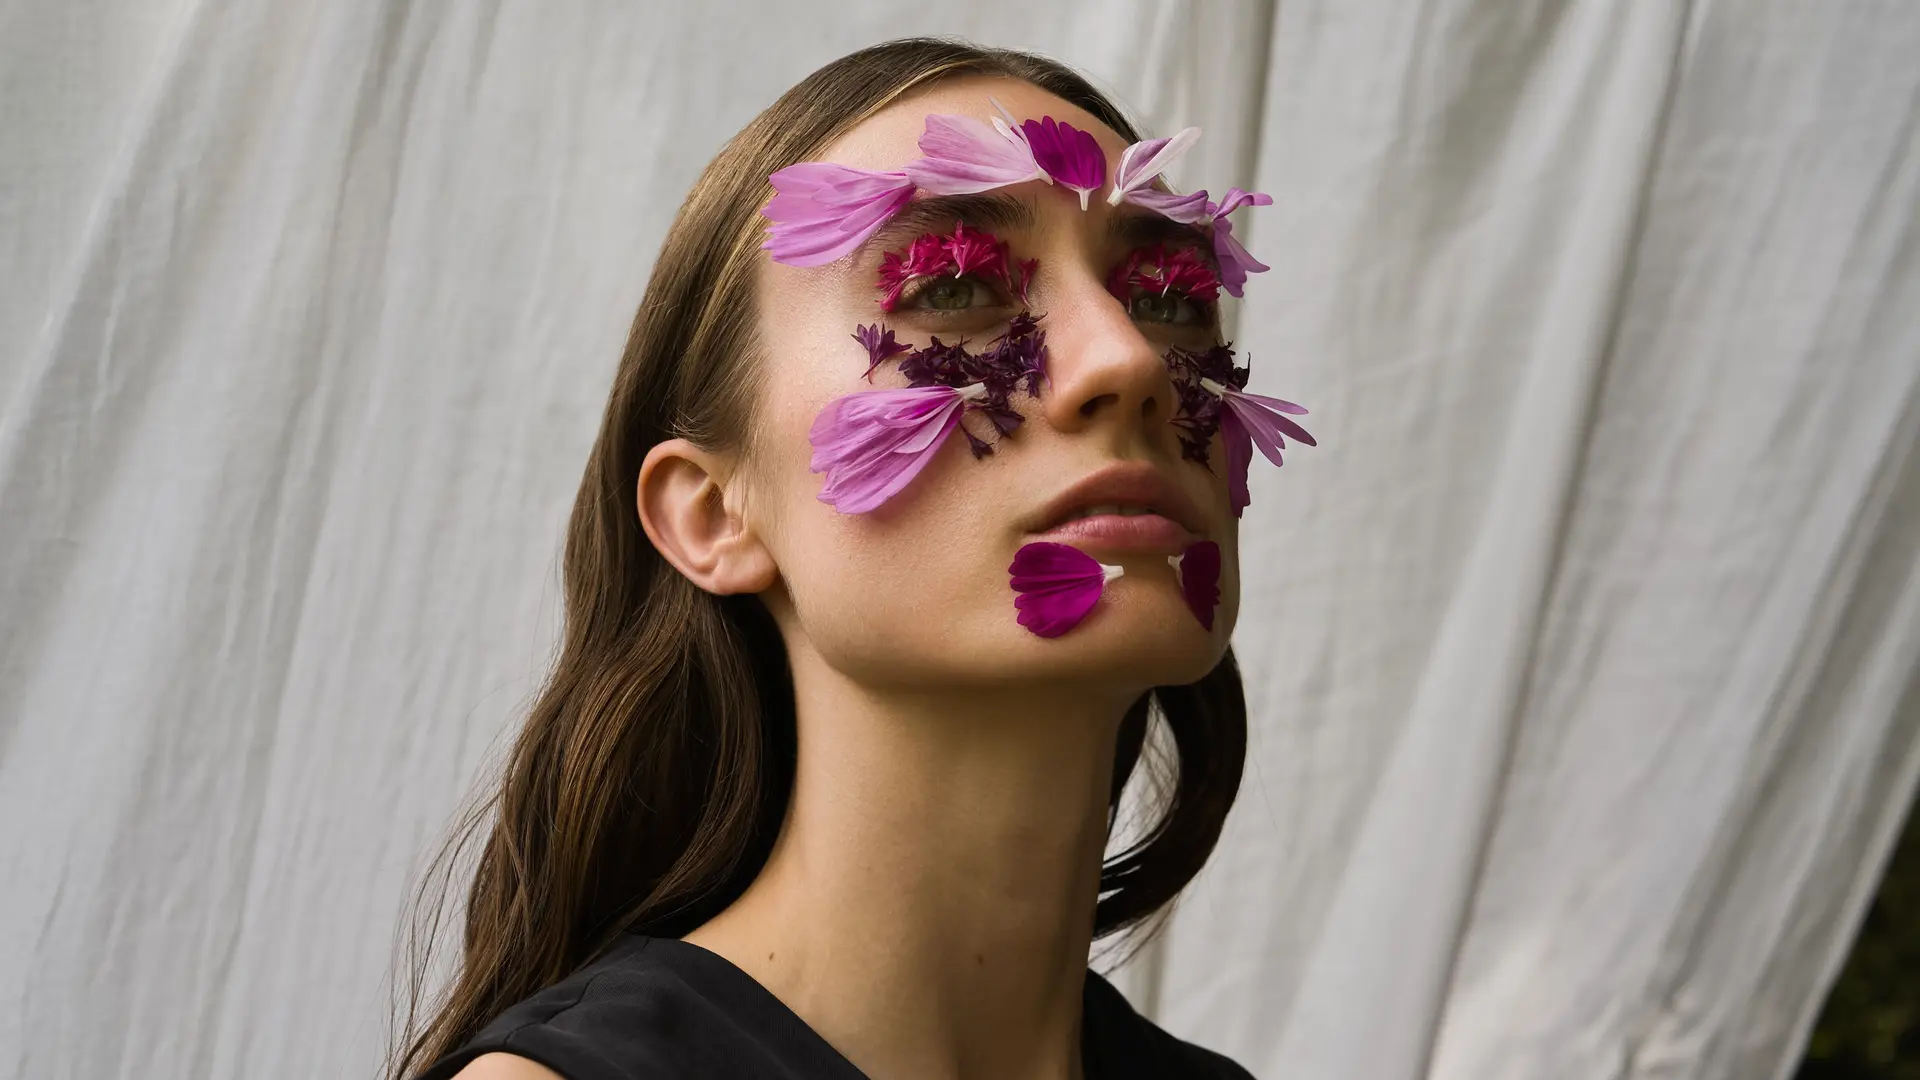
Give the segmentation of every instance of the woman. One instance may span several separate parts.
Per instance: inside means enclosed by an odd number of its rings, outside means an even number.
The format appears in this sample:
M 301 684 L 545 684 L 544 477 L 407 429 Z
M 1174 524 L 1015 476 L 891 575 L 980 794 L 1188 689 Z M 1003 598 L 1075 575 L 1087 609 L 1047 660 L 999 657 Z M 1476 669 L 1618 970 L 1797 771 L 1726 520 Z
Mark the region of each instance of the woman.
M 468 1080 L 659 1078 L 1247 1077 L 1246 1071 L 1143 1020 L 1086 962 L 1091 941 L 1139 924 L 1171 902 L 1211 852 L 1240 780 L 1247 731 L 1241 686 L 1227 643 L 1238 609 L 1236 526 L 1252 444 L 1275 460 L 1297 406 L 1242 392 L 1247 372 L 1220 341 L 1216 297 L 1261 268 L 1233 239 L 1224 214 L 1265 196 L 1173 195 L 1158 175 L 1199 133 L 1145 143 L 1113 105 L 1067 68 L 1024 54 L 915 39 L 868 48 L 813 73 L 727 143 L 681 206 L 639 310 L 569 527 L 565 649 L 508 762 L 469 899 L 463 964 L 449 994 L 390 1074 Z M 1139 761 L 1150 717 L 1166 723 L 1178 769 L 1155 825 L 1123 856 L 1102 864 L 1121 789 Z

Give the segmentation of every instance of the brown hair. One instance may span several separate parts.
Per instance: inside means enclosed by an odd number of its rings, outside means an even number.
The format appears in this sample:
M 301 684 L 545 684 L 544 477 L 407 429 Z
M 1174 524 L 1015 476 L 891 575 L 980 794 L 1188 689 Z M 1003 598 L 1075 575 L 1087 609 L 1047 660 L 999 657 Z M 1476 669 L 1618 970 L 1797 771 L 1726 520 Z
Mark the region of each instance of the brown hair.
M 795 710 L 784 645 L 756 596 L 716 596 L 698 589 L 660 557 L 641 530 L 634 492 L 640 463 L 653 444 L 677 436 L 717 450 L 741 445 L 751 421 L 755 271 L 771 172 L 814 155 L 831 140 L 915 88 L 957 75 L 986 74 L 1022 79 L 1088 111 L 1129 142 L 1140 137 L 1118 108 L 1077 73 L 1053 61 L 1018 52 L 921 37 L 875 45 L 828 64 L 796 85 L 728 142 L 691 189 L 668 233 L 635 319 L 569 523 L 564 556 L 565 620 L 561 652 L 487 799 L 468 808 L 421 884 L 409 946 L 406 1016 L 387 1076 L 402 1080 L 466 1042 L 502 1010 L 586 965 L 625 931 L 679 938 L 734 902 L 763 867 L 786 810 L 795 766 Z M 1196 684 L 1156 688 L 1134 705 L 1119 730 L 1108 828 L 1155 715 L 1163 720 L 1178 758 L 1160 816 L 1129 849 L 1104 865 L 1096 911 L 1096 938 L 1136 925 L 1174 899 L 1211 853 L 1240 782 L 1246 742 L 1245 704 L 1232 653 Z M 415 1022 L 456 854 L 484 830 L 487 838 L 467 893 L 461 966 L 424 1025 Z M 425 904 L 434 879 L 442 880 L 440 900 Z

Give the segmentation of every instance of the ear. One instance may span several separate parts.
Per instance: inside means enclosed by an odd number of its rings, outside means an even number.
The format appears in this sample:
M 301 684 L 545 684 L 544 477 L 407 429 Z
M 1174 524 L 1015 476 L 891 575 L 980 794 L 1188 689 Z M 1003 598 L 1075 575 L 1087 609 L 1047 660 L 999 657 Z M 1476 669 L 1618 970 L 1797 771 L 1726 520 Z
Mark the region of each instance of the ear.
M 772 586 L 778 570 L 771 553 L 743 517 L 738 490 L 731 502 L 726 496 L 725 479 L 731 472 L 725 460 L 684 439 L 669 439 L 651 447 L 640 469 L 637 484 L 638 513 L 649 540 L 670 564 L 697 586 L 713 594 L 758 593 Z

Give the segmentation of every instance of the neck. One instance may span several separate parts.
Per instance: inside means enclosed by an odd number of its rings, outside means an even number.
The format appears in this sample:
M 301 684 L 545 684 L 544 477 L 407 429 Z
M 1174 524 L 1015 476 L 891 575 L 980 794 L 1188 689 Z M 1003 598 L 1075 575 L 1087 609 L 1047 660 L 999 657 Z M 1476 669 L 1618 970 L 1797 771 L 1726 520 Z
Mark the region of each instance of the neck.
M 741 899 L 684 939 L 721 954 L 756 978 L 863 1071 L 879 1080 L 894 1077 L 1071 1079 L 1079 1077 L 1081 1004 L 1103 851 L 1116 735 L 1127 701 L 1096 702 L 1082 690 L 937 693 L 881 691 L 853 684 L 803 649 L 790 649 L 798 717 L 798 759 L 791 804 L 768 863 Z

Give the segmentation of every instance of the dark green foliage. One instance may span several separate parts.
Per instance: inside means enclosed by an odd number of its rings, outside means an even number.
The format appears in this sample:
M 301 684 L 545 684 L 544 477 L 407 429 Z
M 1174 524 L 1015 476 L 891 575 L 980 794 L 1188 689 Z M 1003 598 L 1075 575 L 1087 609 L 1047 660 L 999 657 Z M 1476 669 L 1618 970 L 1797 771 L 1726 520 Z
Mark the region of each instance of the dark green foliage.
M 1827 999 L 1796 1080 L 1920 1080 L 1920 813 L 1910 813 L 1904 832 L 1842 974 Z

